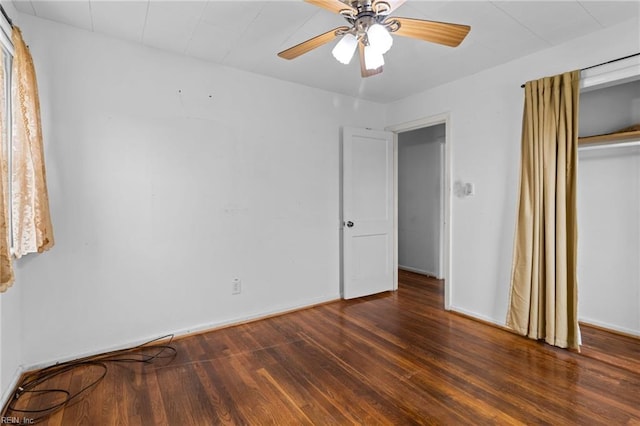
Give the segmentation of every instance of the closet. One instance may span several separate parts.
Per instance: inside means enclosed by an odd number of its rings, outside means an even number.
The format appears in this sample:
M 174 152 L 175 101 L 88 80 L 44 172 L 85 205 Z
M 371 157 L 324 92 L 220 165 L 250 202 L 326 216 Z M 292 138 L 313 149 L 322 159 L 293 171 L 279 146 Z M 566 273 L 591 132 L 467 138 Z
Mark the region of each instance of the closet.
M 578 192 L 578 289 L 579 319 L 583 322 L 630 334 L 640 336 L 640 74 L 594 87 L 587 87 L 581 91 L 579 113 Z

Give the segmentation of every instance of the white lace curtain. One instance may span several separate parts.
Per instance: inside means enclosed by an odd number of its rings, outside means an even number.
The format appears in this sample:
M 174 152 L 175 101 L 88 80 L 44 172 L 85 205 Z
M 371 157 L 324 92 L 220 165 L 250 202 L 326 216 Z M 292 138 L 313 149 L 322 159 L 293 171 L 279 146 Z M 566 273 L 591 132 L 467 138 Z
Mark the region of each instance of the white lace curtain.
M 13 61 L 12 100 L 13 121 L 12 126 L 12 141 L 4 144 L 12 149 L 10 183 L 6 178 L 6 156 L 0 159 L 3 167 L 2 189 L 2 210 L 0 217 L 0 292 L 5 291 L 12 284 L 13 276 L 9 247 L 8 211 L 10 207 L 12 214 L 13 255 L 18 258 L 27 253 L 41 252 L 50 248 L 54 243 L 52 226 L 50 217 L 44 160 L 38 92 L 34 67 L 32 58 L 18 27 L 14 26 L 12 37 L 15 52 Z M 7 200 L 8 185 L 11 185 L 11 203 Z

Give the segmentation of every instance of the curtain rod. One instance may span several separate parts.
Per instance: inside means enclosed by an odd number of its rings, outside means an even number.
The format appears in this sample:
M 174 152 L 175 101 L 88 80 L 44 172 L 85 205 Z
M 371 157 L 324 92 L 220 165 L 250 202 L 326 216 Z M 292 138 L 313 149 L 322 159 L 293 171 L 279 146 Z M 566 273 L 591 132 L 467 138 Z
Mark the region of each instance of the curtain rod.
M 6 12 L 1 3 L 0 5 L 0 11 L 11 27 L 13 27 L 13 23 L 11 19 Z
M 627 56 L 615 59 L 598 64 L 583 68 L 580 70 L 583 71 L 594 68 L 604 65 L 627 59 L 636 56 L 640 55 L 640 51 L 639 53 L 632 54 Z M 521 88 L 525 88 L 525 84 L 521 84 Z

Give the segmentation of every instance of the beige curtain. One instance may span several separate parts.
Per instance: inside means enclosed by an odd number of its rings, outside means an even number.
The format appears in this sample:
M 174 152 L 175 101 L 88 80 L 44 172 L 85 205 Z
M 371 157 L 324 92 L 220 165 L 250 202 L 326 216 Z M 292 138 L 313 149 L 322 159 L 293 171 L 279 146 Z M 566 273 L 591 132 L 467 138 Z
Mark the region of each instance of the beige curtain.
M 4 106 L 6 101 L 5 84 L 6 75 L 2 64 L 4 60 L 4 52 L 0 48 L 0 135 L 2 139 L 0 141 L 0 238 L 0 292 L 4 292 L 13 284 L 13 271 L 10 250 L 10 246 L 8 222 L 8 187 L 7 182 L 8 174 L 7 151 L 10 146 L 10 142 L 7 137 L 7 118 Z
M 14 253 L 18 258 L 27 253 L 41 252 L 50 248 L 54 243 L 52 226 L 50 216 L 44 163 L 39 101 L 35 72 L 31 55 L 24 42 L 19 28 L 14 27 L 12 36 L 15 52 L 13 67 L 14 82 L 12 92 L 14 120 L 12 171 L 12 184 L 13 196 L 12 200 Z
M 510 305 L 506 324 L 518 333 L 534 339 L 543 339 L 549 344 L 565 348 L 579 349 L 579 331 L 577 317 L 577 214 L 576 209 L 578 105 L 580 72 L 575 71 L 526 83 L 523 123 L 519 204 L 513 260 Z

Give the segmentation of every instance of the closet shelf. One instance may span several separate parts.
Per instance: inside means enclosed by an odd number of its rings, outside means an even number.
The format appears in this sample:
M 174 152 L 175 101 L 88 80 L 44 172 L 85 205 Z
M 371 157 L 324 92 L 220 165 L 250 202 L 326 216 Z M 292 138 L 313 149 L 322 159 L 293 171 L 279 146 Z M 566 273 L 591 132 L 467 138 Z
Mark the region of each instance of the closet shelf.
M 640 130 L 632 130 L 634 131 L 618 132 L 609 134 L 597 135 L 585 137 L 578 137 L 578 145 L 603 144 L 614 143 L 626 141 L 636 140 L 640 140 Z

